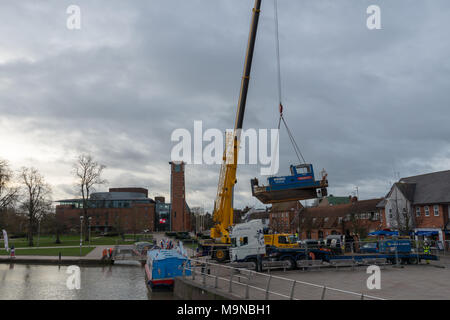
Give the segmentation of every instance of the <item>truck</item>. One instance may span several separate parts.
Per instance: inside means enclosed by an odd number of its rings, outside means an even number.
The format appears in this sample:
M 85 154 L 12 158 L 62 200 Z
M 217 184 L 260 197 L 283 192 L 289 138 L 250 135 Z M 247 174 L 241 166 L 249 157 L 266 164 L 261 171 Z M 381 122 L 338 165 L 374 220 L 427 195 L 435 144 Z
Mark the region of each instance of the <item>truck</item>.
M 261 220 L 254 220 L 247 223 L 236 225 L 232 230 L 230 235 L 232 244 L 230 252 L 232 262 L 257 262 L 258 258 L 271 261 L 287 261 L 288 269 L 296 269 L 298 260 L 319 260 L 330 263 L 333 260 L 342 260 L 346 259 L 356 261 L 361 261 L 365 259 L 385 258 L 388 263 L 394 264 L 398 261 L 403 264 L 416 264 L 423 260 L 439 260 L 438 256 L 430 254 L 426 254 L 415 251 L 409 240 L 399 239 L 378 240 L 377 245 L 377 249 L 375 252 L 367 253 L 362 252 L 344 253 L 335 250 L 325 245 L 316 246 L 311 248 L 306 247 L 288 248 L 279 248 L 272 246 L 266 246 L 262 232 L 263 229 Z
M 274 261 L 288 261 L 288 269 L 294 269 L 296 266 L 296 260 L 307 259 L 307 249 L 303 249 L 297 246 L 293 247 L 286 247 L 282 248 L 266 244 L 265 239 L 266 235 L 263 234 L 263 224 L 261 219 L 256 219 L 246 223 L 236 224 L 232 229 L 230 235 L 231 241 L 230 258 L 231 262 L 253 262 L 257 263 L 258 258 Z M 318 256 L 322 256 L 319 248 L 311 250 Z
M 265 234 L 264 237 L 265 245 L 268 246 L 273 246 L 279 248 L 294 248 L 299 247 L 296 236 L 291 234 L 285 233 L 282 233 L 278 234 Z

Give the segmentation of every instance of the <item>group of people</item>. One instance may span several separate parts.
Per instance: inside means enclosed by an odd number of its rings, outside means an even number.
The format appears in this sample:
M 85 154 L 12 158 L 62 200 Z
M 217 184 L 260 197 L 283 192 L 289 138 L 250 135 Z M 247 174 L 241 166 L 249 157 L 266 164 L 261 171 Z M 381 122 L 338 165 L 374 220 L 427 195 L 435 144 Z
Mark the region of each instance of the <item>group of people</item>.
M 174 244 L 173 244 L 172 240 L 168 239 L 161 239 L 160 242 L 160 248 L 163 249 L 172 249 L 174 248 Z

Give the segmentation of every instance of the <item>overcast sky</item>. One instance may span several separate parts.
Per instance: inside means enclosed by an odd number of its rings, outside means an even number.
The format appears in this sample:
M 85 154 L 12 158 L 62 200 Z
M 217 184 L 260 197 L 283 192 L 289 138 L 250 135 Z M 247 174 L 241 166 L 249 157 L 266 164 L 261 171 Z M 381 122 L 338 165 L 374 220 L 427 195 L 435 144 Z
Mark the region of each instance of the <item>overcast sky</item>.
M 9 160 L 14 170 L 24 166 L 34 166 L 42 172 L 53 187 L 53 199 L 77 197 L 70 169 L 78 153 L 88 152 L 107 167 L 104 174 L 110 183 L 97 191 L 112 187 L 139 186 L 149 188 L 150 196 L 163 195 L 169 198 L 170 172 L 171 133 L 179 127 L 193 131 L 194 120 L 203 120 L 203 128 L 233 128 L 253 0 L 123 0 L 19 1 L 0 0 L 0 157 Z M 347 196 L 358 188 L 360 198 L 383 197 L 395 178 L 450 169 L 450 44 L 448 37 L 450 26 L 450 3 L 446 0 L 421 1 L 393 0 L 279 0 L 280 38 L 283 94 L 286 119 L 307 161 L 313 163 L 317 173 L 323 168 L 327 169 L 331 194 Z M 264 0 L 244 123 L 244 128 L 275 128 L 278 120 L 273 0 Z M 191 207 L 201 205 L 210 210 L 216 194 L 219 166 L 190 165 L 186 169 L 187 202 Z M 251 196 L 249 179 L 259 175 L 259 166 L 239 166 L 234 207 L 264 206 Z M 288 174 L 289 164 L 297 162 L 286 132 L 281 131 L 280 174 Z M 81 30 L 70 30 L 66 28 L 67 8 L 71 3 L 81 7 Z M 366 8 L 377 3 L 381 9 L 381 30 L 368 30 Z

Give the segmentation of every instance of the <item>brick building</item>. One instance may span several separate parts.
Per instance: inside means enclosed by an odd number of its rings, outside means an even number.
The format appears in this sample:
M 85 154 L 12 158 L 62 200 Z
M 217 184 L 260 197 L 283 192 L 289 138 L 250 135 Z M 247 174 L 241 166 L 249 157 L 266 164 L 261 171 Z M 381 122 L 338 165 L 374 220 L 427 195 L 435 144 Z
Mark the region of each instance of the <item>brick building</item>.
M 170 187 L 171 203 L 171 231 L 192 231 L 191 224 L 191 216 L 190 211 L 185 199 L 185 162 L 172 161 L 174 162 L 169 162 L 171 166 L 171 183 Z
M 116 232 L 135 233 L 147 230 L 153 231 L 155 228 L 155 200 L 148 198 L 148 190 L 143 188 L 112 188 L 107 192 L 103 192 L 93 193 L 88 201 L 88 215 L 90 218 L 91 231 L 104 232 Z M 56 201 L 59 203 L 56 207 L 56 218 L 60 226 L 63 231 L 78 231 L 80 228 L 80 216 L 84 215 L 83 204 L 83 199 L 68 199 Z
M 341 234 L 343 235 L 349 233 L 352 235 L 356 235 L 360 238 L 365 238 L 369 232 L 375 231 L 380 229 L 382 224 L 381 219 L 381 210 L 377 206 L 382 199 L 359 200 L 354 196 L 350 203 L 327 206 L 322 206 L 305 208 L 299 212 L 298 226 L 299 234 L 301 239 L 323 239 L 330 235 Z
M 300 212 L 304 209 L 302 205 L 299 201 L 288 201 L 290 202 L 274 203 L 269 211 L 269 228 L 272 232 L 281 233 L 293 233 L 297 232 L 298 226 L 298 217 Z
M 385 200 L 379 203 L 379 207 L 383 210 L 383 228 L 398 230 L 406 234 L 413 230 L 417 236 L 422 232 L 429 232 L 433 233 L 432 239 L 442 241 L 450 239 L 450 170 L 449 170 L 403 178 L 393 185 L 390 191 L 386 196 Z

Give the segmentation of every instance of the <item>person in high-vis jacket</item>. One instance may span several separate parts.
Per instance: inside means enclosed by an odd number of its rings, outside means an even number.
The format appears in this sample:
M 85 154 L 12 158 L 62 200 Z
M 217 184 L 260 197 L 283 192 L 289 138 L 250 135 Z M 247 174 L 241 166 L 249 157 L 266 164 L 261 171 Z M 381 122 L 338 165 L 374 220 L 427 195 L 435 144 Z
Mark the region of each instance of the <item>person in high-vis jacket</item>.
M 426 255 L 430 255 L 431 253 L 431 251 L 430 246 L 428 242 L 425 242 L 423 247 L 424 251 L 425 256 Z M 426 263 L 429 264 L 429 260 L 427 258 Z

